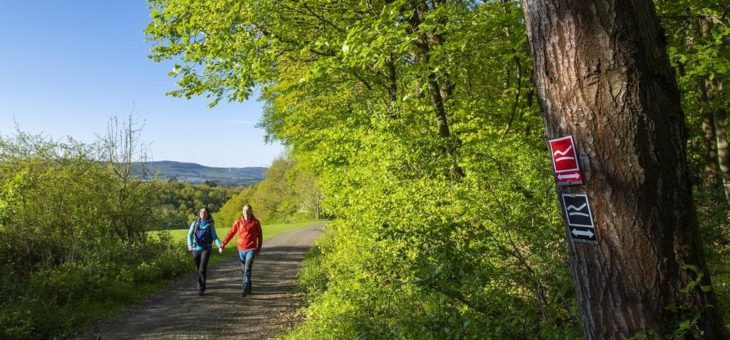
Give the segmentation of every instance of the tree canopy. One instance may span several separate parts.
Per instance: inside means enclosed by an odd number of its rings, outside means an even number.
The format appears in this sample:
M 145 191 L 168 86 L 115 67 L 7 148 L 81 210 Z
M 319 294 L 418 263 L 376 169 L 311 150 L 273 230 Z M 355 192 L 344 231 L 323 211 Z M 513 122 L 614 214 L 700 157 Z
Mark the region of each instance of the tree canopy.
M 297 164 L 311 171 L 323 195 L 323 208 L 336 217 L 303 279 L 313 295 L 306 323 L 293 334 L 305 338 L 422 338 L 426 337 L 573 338 L 582 334 L 565 247 L 565 233 L 557 203 L 542 126 L 531 77 L 532 71 L 521 8 L 517 2 L 441 1 L 405 0 L 383 1 L 315 1 L 150 0 L 152 20 L 145 32 L 155 44 L 151 58 L 176 62 L 171 74 L 180 86 L 170 94 L 183 97 L 206 95 L 213 105 L 220 100 L 244 100 L 258 87 L 267 104 L 262 124 L 269 136 L 288 145 Z M 721 53 L 722 46 L 707 47 Z

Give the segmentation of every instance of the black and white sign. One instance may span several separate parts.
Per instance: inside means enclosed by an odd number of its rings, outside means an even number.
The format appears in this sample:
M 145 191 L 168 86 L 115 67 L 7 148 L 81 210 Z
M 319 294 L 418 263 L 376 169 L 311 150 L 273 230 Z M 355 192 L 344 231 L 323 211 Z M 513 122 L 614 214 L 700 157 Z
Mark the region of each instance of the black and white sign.
M 571 238 L 577 241 L 588 242 L 597 243 L 597 238 L 587 194 L 583 193 L 561 193 L 563 207 Z

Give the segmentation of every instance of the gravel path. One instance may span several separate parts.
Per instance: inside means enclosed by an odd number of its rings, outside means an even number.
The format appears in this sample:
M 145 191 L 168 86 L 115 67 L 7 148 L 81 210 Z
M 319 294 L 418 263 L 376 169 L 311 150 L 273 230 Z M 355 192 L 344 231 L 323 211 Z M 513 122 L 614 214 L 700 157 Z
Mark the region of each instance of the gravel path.
M 265 241 L 262 251 L 255 261 L 252 272 L 253 292 L 245 298 L 241 297 L 241 272 L 238 258 L 233 256 L 222 260 L 216 267 L 208 270 L 208 286 L 205 296 L 198 297 L 193 277 L 184 280 L 164 292 L 155 295 L 128 309 L 115 318 L 97 325 L 78 339 L 220 339 L 224 338 L 247 339 L 270 339 L 293 327 L 300 318 L 297 311 L 302 305 L 302 295 L 296 292 L 296 278 L 303 258 L 314 241 L 323 231 L 322 224 L 282 234 Z M 236 247 L 234 242 L 228 246 Z

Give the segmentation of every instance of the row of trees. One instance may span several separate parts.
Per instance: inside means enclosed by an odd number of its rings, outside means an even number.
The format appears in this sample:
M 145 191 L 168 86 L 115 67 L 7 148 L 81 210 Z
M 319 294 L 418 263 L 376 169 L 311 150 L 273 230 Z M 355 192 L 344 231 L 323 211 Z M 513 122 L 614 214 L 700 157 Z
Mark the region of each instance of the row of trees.
M 730 198 L 730 151 L 727 139 L 727 113 L 730 102 L 724 84 L 728 83 L 728 74 L 730 70 L 730 47 L 727 43 L 730 38 L 730 31 L 728 27 L 728 8 L 715 1 L 685 0 L 681 1 L 656 1 L 657 13 L 661 19 L 666 34 L 670 59 L 675 70 L 682 95 L 682 106 L 687 115 L 689 133 L 690 163 L 693 168 L 693 182 L 701 193 L 712 196 L 713 201 L 726 203 Z
M 337 218 L 304 275 L 312 296 L 307 322 L 293 334 L 303 338 L 532 338 L 625 337 L 636 335 L 668 337 L 699 336 L 720 337 L 725 333 L 711 291 L 728 301 L 728 277 L 722 255 L 728 252 L 727 200 L 721 188 L 727 102 L 721 86 L 728 79 L 728 9 L 715 1 L 656 2 L 669 39 L 665 40 L 650 1 L 621 2 L 503 1 L 496 2 L 421 0 L 355 1 L 236 1 L 150 0 L 153 19 L 146 32 L 157 43 L 152 58 L 184 60 L 174 68 L 181 88 L 172 94 L 189 97 L 209 92 L 217 99 L 244 100 L 258 83 L 268 104 L 262 124 L 271 136 L 290 145 L 296 164 L 312 171 L 325 198 L 323 206 Z M 576 135 L 589 178 L 586 189 L 594 204 L 601 241 L 598 246 L 567 246 L 544 140 L 565 134 Z M 674 74 L 666 59 L 665 42 L 678 72 L 689 129 L 685 130 Z M 699 231 L 687 178 L 707 178 L 706 184 L 694 186 L 700 197 Z M 706 266 L 697 234 L 708 247 Z M 709 273 L 722 284 L 709 286 Z M 579 285 L 572 284 L 571 267 Z
M 245 188 L 226 202 L 215 216 L 216 220 L 223 226 L 229 226 L 240 216 L 243 205 L 250 203 L 254 208 L 255 215 L 265 223 L 273 223 L 282 222 L 289 223 L 299 221 L 317 219 L 326 217 L 321 210 L 322 194 L 317 185 L 312 174 L 304 169 L 297 166 L 295 161 L 287 156 L 274 160 L 265 173 L 264 178 L 261 182 Z
M 197 210 L 203 207 L 207 207 L 212 212 L 216 212 L 235 194 L 242 189 L 221 187 L 207 184 L 193 184 L 175 181 L 152 181 L 147 184 L 151 186 L 154 198 L 153 217 L 155 222 L 153 228 L 163 230 L 187 228 L 192 220 L 197 217 Z

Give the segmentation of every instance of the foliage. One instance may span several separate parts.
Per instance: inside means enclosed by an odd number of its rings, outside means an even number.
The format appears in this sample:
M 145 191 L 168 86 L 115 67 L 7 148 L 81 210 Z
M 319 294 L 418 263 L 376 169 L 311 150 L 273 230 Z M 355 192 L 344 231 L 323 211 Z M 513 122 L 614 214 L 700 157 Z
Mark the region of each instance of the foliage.
M 224 226 L 230 226 L 241 214 L 242 207 L 249 202 L 254 208 L 254 212 L 258 219 L 265 223 L 283 222 L 288 223 L 316 219 L 325 216 L 320 213 L 320 205 L 323 198 L 319 189 L 310 171 L 297 166 L 293 159 L 286 157 L 275 159 L 265 173 L 262 181 L 252 186 L 245 188 L 226 202 L 215 217 Z
M 726 113 L 730 107 L 727 91 L 723 89 L 723 84 L 727 84 L 730 80 L 730 19 L 727 14 L 727 6 L 716 1 L 696 0 L 669 1 L 655 0 L 658 14 L 667 33 L 669 58 L 677 71 L 677 78 L 681 91 L 683 109 L 687 117 L 689 132 L 689 158 L 697 185 L 703 185 L 708 179 L 703 168 L 704 157 L 709 151 L 703 141 L 705 133 L 703 125 L 709 115 L 716 111 Z M 713 190 L 715 183 L 707 183 L 709 187 L 700 189 Z M 726 127 L 726 118 L 721 124 Z
M 537 176 L 539 172 L 519 170 L 525 164 L 497 162 L 493 167 L 503 167 L 502 172 L 493 168 L 490 178 L 466 180 L 462 183 L 451 183 L 438 179 L 392 179 L 381 184 L 369 182 L 350 196 L 369 202 L 351 216 L 338 210 L 338 220 L 320 246 L 322 256 L 318 270 L 307 275 L 316 279 L 311 289 L 322 294 L 317 296 L 310 307 L 308 323 L 297 333 L 303 338 L 329 338 L 363 336 L 369 338 L 446 338 L 476 337 L 513 338 L 532 337 L 577 337 L 572 287 L 565 263 L 561 230 L 554 204 L 551 183 Z M 515 186 L 526 185 L 522 193 L 514 194 Z M 528 201 L 524 194 L 534 196 Z
M 206 184 L 197 184 L 183 183 L 176 181 L 166 181 L 156 180 L 146 183 L 150 186 L 154 196 L 152 201 L 152 218 L 155 220 L 153 229 L 187 229 L 191 221 L 197 217 L 198 210 L 203 207 L 207 207 L 211 213 L 217 212 L 237 191 L 238 189 L 222 187 Z
M 712 192 L 703 192 L 696 195 L 698 203 L 698 215 L 702 234 L 702 238 L 705 244 L 706 258 L 713 284 L 712 288 L 716 294 L 718 298 L 720 312 L 724 316 L 726 327 L 730 329 L 730 260 L 730 221 L 728 218 L 728 210 L 723 201 L 717 198 L 716 194 Z
M 695 194 L 701 231 L 714 290 L 719 299 L 721 312 L 725 317 L 726 327 L 730 328 L 730 273 L 727 260 L 730 255 L 730 223 L 727 197 L 723 197 L 722 190 L 707 171 L 705 163 L 718 161 L 706 158 L 717 157 L 716 151 L 708 150 L 708 145 L 702 140 L 706 138 L 707 122 L 717 118 L 716 126 L 728 126 L 727 116 L 713 114 L 730 112 L 730 98 L 724 85 L 730 83 L 730 18 L 727 5 L 717 1 L 693 0 L 671 1 L 656 0 L 657 11 L 667 34 L 668 49 L 671 61 L 677 72 L 677 77 L 681 92 L 683 109 L 685 113 L 689 133 L 688 156 L 696 188 Z M 722 142 L 718 139 L 713 143 L 722 148 Z M 720 133 L 724 131 L 717 130 L 713 133 Z
M 179 88 L 170 94 L 183 97 L 207 94 L 213 106 L 220 100 L 244 100 L 259 85 L 267 105 L 262 123 L 270 137 L 290 145 L 290 160 L 313 176 L 322 194 L 322 208 L 336 218 L 302 274 L 302 281 L 311 294 L 307 321 L 291 334 L 297 338 L 579 338 L 580 323 L 566 257 L 564 233 L 542 134 L 542 124 L 530 80 L 531 67 L 520 8 L 516 2 L 438 1 L 406 0 L 384 1 L 314 1 L 150 0 L 152 21 L 145 32 L 156 44 L 151 58 L 178 62 L 170 74 L 178 80 Z M 718 25 L 712 36 L 688 50 L 674 49 L 673 59 L 684 63 L 688 77 L 724 78 L 726 71 L 726 25 Z M 257 188 L 248 189 L 232 199 L 233 207 L 224 206 L 220 213 L 235 217 L 242 203 L 256 201 Z M 695 13 L 721 13 L 716 2 L 685 1 L 681 4 L 702 4 Z M 259 204 L 268 213 L 290 205 L 262 198 Z M 292 193 L 291 188 L 262 183 L 268 193 Z M 726 105 L 727 96 L 715 96 L 712 105 Z M 726 231 L 708 220 L 704 230 Z M 683 91 L 690 94 L 694 85 L 684 80 Z M 683 7 L 666 3 L 666 10 L 683 11 Z M 278 164 L 270 170 L 272 176 L 288 165 Z M 670 40 L 683 34 L 672 30 Z M 692 149 L 690 159 L 700 152 Z
M 99 144 L 87 145 L 71 140 L 64 143 L 51 141 L 41 136 L 34 136 L 19 132 L 14 138 L 0 138 L 0 250 L 0 269 L 4 274 L 0 280 L 0 308 L 4 311 L 0 317 L 0 338 L 40 338 L 67 337 L 81 330 L 93 320 L 114 313 L 121 304 L 135 301 L 154 288 L 190 270 L 190 261 L 185 257 L 184 249 L 165 238 L 152 240 L 146 238 L 145 231 L 150 229 L 155 220 L 148 218 L 154 197 L 149 183 L 122 181 L 111 165 L 99 161 L 101 153 Z M 122 193 L 127 199 L 120 200 Z
M 174 68 L 181 88 L 172 94 L 186 96 L 208 93 L 214 100 L 247 98 L 254 83 L 261 84 L 268 105 L 263 123 L 270 135 L 290 145 L 297 164 L 313 173 L 325 198 L 322 207 L 338 218 L 319 247 L 322 254 L 306 271 L 313 294 L 307 322 L 294 333 L 301 338 L 546 337 L 576 337 L 578 324 L 564 251 L 563 234 L 543 146 L 537 133 L 541 124 L 528 87 L 529 59 L 516 3 L 428 2 L 410 1 L 377 2 L 181 1 L 151 1 L 153 20 L 147 30 L 149 37 L 158 41 L 152 58 L 174 58 L 185 63 Z

